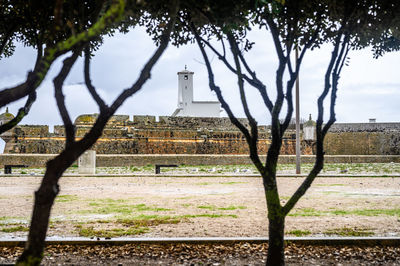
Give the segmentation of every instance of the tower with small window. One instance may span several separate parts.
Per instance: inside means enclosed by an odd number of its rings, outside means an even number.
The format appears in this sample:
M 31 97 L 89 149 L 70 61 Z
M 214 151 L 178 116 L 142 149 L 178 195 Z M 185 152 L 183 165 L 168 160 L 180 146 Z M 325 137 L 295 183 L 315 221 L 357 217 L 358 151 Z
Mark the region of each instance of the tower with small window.
M 193 80 L 194 72 L 187 70 L 187 67 L 185 65 L 185 69 L 177 73 L 178 75 L 178 103 L 176 111 L 171 116 L 177 116 L 200 117 L 220 117 L 220 103 L 217 101 L 194 101 L 193 96 Z
M 190 106 L 193 101 L 193 78 L 194 72 L 188 71 L 185 66 L 185 70 L 178 72 L 178 108 L 186 109 Z

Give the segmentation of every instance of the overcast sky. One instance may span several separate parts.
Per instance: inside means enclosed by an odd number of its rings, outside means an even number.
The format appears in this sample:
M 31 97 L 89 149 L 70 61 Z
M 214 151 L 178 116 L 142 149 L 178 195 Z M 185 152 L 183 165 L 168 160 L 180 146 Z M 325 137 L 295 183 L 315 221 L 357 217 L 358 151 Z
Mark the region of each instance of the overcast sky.
M 370 49 L 350 52 L 350 65 L 344 68 L 340 82 L 337 103 L 337 122 L 367 122 L 369 118 L 376 118 L 378 122 L 399 122 L 400 84 L 399 66 L 400 62 L 400 53 L 390 53 L 379 59 L 373 59 Z M 145 85 L 141 91 L 132 97 L 118 110 L 117 114 L 142 115 L 171 115 L 175 109 L 177 104 L 177 74 L 186 64 L 189 70 L 194 71 L 194 100 L 217 100 L 209 90 L 206 70 L 201 56 L 196 45 L 192 44 L 178 48 L 170 46 L 154 68 L 151 79 Z M 106 40 L 104 44 L 96 53 L 92 63 L 92 80 L 99 92 L 108 103 L 112 102 L 121 90 L 131 85 L 136 79 L 144 63 L 154 51 L 155 47 L 152 41 L 141 28 L 136 28 L 126 35 L 120 34 Z M 300 84 L 301 118 L 307 118 L 310 113 L 315 118 L 317 113 L 316 100 L 322 89 L 324 73 L 326 69 L 331 51 L 331 46 L 324 46 L 320 50 L 307 53 L 300 74 Z M 253 31 L 249 37 L 257 43 L 247 57 L 249 64 L 253 66 L 260 78 L 264 80 L 272 97 L 274 93 L 274 79 L 277 63 L 277 59 L 272 42 L 267 32 Z M 61 58 L 52 67 L 50 72 L 38 91 L 38 99 L 32 108 L 28 117 L 24 118 L 21 124 L 42 124 L 53 125 L 62 124 L 53 95 L 52 80 L 61 67 Z M 84 113 L 97 113 L 98 109 L 83 86 L 82 59 L 80 59 L 71 72 L 64 88 L 68 108 L 73 119 Z M 22 82 L 25 78 L 27 73 L 33 66 L 36 52 L 19 44 L 13 57 L 0 60 L 0 88 L 10 87 Z M 238 116 L 243 118 L 243 113 L 238 96 L 237 81 L 216 58 L 211 56 L 216 76 L 216 82 L 223 90 L 225 96 Z M 251 87 L 247 87 L 247 92 L 254 116 L 258 119 L 260 124 L 269 124 L 269 117 L 256 92 Z M 15 113 L 25 103 L 25 99 L 9 105 L 10 112 Z M 0 113 L 4 112 L 6 108 L 1 108 Z

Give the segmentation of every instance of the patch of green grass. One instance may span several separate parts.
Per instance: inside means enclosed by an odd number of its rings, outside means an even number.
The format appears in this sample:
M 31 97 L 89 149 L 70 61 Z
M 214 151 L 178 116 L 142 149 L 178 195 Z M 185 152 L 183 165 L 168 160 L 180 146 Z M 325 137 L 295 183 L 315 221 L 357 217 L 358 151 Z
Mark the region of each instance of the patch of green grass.
M 182 204 L 181 205 L 181 206 L 186 208 L 191 206 L 193 204 L 188 203 L 184 203 Z
M 29 231 L 29 228 L 25 226 L 19 225 L 20 226 L 8 227 L 4 227 L 0 230 L 3 232 L 9 233 L 14 232 L 24 232 Z
M 400 217 L 400 208 L 395 208 L 397 209 L 364 209 L 358 210 L 360 209 L 350 210 L 335 210 L 329 212 L 335 215 L 350 215 L 369 216 L 376 216 L 383 215 L 392 216 L 396 216 Z
M 157 211 L 155 212 L 162 211 L 171 211 L 171 209 L 165 208 L 155 207 L 151 207 L 144 204 L 137 204 L 132 206 L 136 211 Z
M 176 199 L 191 199 L 195 197 L 192 196 L 187 196 L 183 197 L 179 197 Z
M 142 169 L 146 171 L 147 169 L 147 171 L 154 170 L 154 165 L 150 164 L 146 164 L 148 165 L 142 167 Z
M 292 197 L 290 196 L 280 196 L 280 199 L 283 200 L 288 200 Z
M 171 216 L 149 215 L 141 215 L 128 217 L 124 216 L 114 221 L 110 220 L 98 220 L 94 223 L 101 224 L 119 224 L 121 227 L 106 229 L 95 229 L 94 226 L 87 224 L 93 224 L 93 222 L 87 223 L 79 223 L 75 225 L 75 226 L 78 231 L 79 236 L 88 237 L 118 237 L 130 235 L 136 235 L 145 233 L 149 231 L 151 226 L 156 226 L 162 224 L 176 224 L 181 222 L 186 219 L 203 217 L 210 218 L 221 218 L 226 217 L 237 218 L 237 215 L 229 214 L 230 215 L 216 213 L 212 214 L 205 213 L 205 214 L 188 215 Z
M 22 174 L 27 174 L 27 172 L 23 170 L 19 173 Z
M 20 221 L 24 221 L 28 219 L 24 217 L 5 216 L 1 216 L 0 219 L 0 225 L 19 225 L 23 222 Z
M 78 168 L 78 165 L 76 164 L 74 164 L 69 167 L 73 168 Z
M 206 182 L 199 182 L 201 183 L 196 183 L 196 185 L 204 186 L 209 185 L 213 184 L 212 183 Z
M 80 213 L 84 213 L 107 214 L 116 214 L 129 215 L 135 212 L 153 211 L 157 212 L 162 211 L 170 211 L 171 209 L 157 207 L 155 206 L 148 206 L 145 204 L 129 204 L 129 201 L 121 199 L 113 199 L 108 198 L 104 199 L 93 201 L 89 203 L 89 206 L 94 207 L 94 209 L 80 211 Z
M 365 236 L 369 236 L 374 235 L 374 233 L 370 231 L 367 231 L 370 229 L 360 229 L 354 228 L 356 229 L 344 227 L 343 228 L 331 229 L 324 232 L 324 234 L 329 235 L 349 236 L 360 237 Z
M 69 202 L 77 200 L 79 198 L 75 195 L 60 195 L 54 200 L 57 202 Z
M 345 186 L 345 184 L 316 184 L 315 186 L 325 187 L 336 186 Z
M 301 209 L 296 209 L 293 213 L 289 213 L 288 216 L 296 216 L 294 217 L 301 216 L 320 216 L 324 213 L 323 212 L 316 210 L 312 208 L 303 208 Z
M 224 207 L 220 207 L 216 209 L 221 210 L 231 210 L 242 209 L 246 209 L 246 207 L 244 206 L 236 206 L 230 205 L 232 206 Z
M 179 217 L 186 218 L 197 218 L 201 217 L 214 218 L 229 217 L 234 218 L 238 218 L 238 216 L 233 214 L 216 214 L 214 213 L 212 214 L 207 213 L 205 214 L 188 215 L 183 215 Z
M 213 205 L 200 205 L 196 207 L 202 209 L 214 210 L 217 208 Z
M 8 216 L 1 216 L 0 219 L 0 221 L 8 220 L 13 219 L 16 217 Z
M 199 205 L 201 206 L 197 206 L 197 208 L 204 209 L 213 210 L 211 211 L 220 210 L 231 210 L 242 209 L 246 209 L 246 207 L 244 206 L 233 206 L 233 205 L 226 207 L 217 207 L 213 205 Z
M 182 219 L 177 216 L 169 216 L 149 215 L 140 215 L 135 217 L 118 219 L 117 220 L 116 222 L 126 226 L 156 226 L 160 224 L 175 224 L 180 223 Z
M 149 231 L 149 228 L 145 227 L 136 227 L 122 228 L 100 229 L 94 229 L 94 227 L 93 226 L 85 227 L 81 225 L 77 225 L 76 227 L 78 231 L 79 236 L 86 237 L 118 237 L 130 235 L 137 235 L 145 233 Z
M 294 235 L 298 237 L 303 236 L 309 235 L 312 233 L 308 230 L 291 230 L 293 231 L 288 231 L 287 234 L 292 235 Z
M 330 195 L 341 194 L 341 192 L 337 191 L 323 191 L 322 194 L 326 195 Z
M 289 213 L 288 216 L 311 216 L 334 215 L 346 215 L 369 216 L 381 216 L 379 215 L 395 216 L 400 217 L 400 208 L 388 209 L 358 209 L 348 210 L 332 209 L 328 211 L 319 211 L 312 208 L 303 208 L 301 209 L 295 209 L 294 213 Z

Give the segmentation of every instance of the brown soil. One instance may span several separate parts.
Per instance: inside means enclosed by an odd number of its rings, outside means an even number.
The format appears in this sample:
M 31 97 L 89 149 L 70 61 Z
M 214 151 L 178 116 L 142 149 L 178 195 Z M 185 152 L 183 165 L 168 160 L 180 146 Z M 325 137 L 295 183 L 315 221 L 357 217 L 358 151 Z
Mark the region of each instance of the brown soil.
M 124 204 L 133 205 L 144 204 L 154 210 L 136 210 L 132 215 L 153 215 L 187 217 L 176 224 L 162 224 L 150 227 L 147 233 L 139 235 L 129 235 L 135 237 L 202 237 L 206 236 L 235 237 L 251 236 L 252 237 L 267 236 L 268 230 L 267 212 L 261 179 L 248 177 L 209 177 L 187 178 L 159 177 L 102 177 L 97 178 L 75 177 L 62 177 L 60 196 L 69 195 L 73 198 L 65 197 L 56 203 L 52 212 L 52 219 L 59 222 L 52 224 L 48 236 L 79 236 L 75 224 L 82 222 L 111 219 L 119 213 L 92 214 L 93 204 L 104 199 L 122 200 Z M 366 231 L 378 236 L 400 236 L 400 221 L 398 216 L 400 203 L 400 178 L 317 178 L 309 190 L 296 206 L 292 213 L 302 213 L 302 215 L 287 216 L 285 231 L 289 233 L 294 230 L 309 230 L 312 235 L 325 235 L 328 231 L 337 232 L 344 228 L 350 228 L 356 231 Z M 40 183 L 41 177 L 1 177 L 0 198 L 1 219 L 2 227 L 6 227 L 4 223 L 28 222 L 33 200 L 33 193 Z M 279 189 L 283 204 L 300 184 L 304 178 L 278 178 Z M 1 233 L 0 237 L 25 236 L 27 232 Z M 100 228 L 109 227 L 111 224 L 94 224 Z M 368 212 L 371 208 L 379 211 L 376 213 Z M 153 208 L 164 208 L 169 210 L 157 210 Z M 392 209 L 392 213 L 381 211 Z

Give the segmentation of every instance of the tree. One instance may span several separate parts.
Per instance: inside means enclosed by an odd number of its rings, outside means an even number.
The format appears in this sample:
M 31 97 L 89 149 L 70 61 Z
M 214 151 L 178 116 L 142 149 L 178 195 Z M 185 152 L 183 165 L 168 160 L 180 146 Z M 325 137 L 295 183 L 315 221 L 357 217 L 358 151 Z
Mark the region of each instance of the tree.
M 128 25 L 133 22 L 138 23 L 149 23 L 157 24 L 160 29 L 159 45 L 155 52 L 150 58 L 144 66 L 138 78 L 131 87 L 123 90 L 111 105 L 107 105 L 99 95 L 91 81 L 90 74 L 90 60 L 93 49 L 88 41 L 85 46 L 80 46 L 72 48 L 72 54 L 63 61 L 62 67 L 58 74 L 53 81 L 56 101 L 59 112 L 62 118 L 65 129 L 66 137 L 65 149 L 57 156 L 46 163 L 46 170 L 39 189 L 35 193 L 34 204 L 28 238 L 24 251 L 17 261 L 17 265 L 39 265 L 43 256 L 44 244 L 50 216 L 51 209 L 55 199 L 60 190 L 58 182 L 65 170 L 96 142 L 101 135 L 104 128 L 111 117 L 124 102 L 129 97 L 141 89 L 144 84 L 150 77 L 151 70 L 166 49 L 170 38 L 170 34 L 174 27 L 176 14 L 178 7 L 178 1 L 175 0 L 171 1 L 164 1 L 158 5 L 161 7 L 158 11 L 143 19 L 148 21 L 140 21 L 143 8 L 133 4 L 125 7 L 125 1 L 119 1 L 110 6 L 99 21 L 106 26 L 110 26 L 113 21 L 103 21 L 111 14 L 117 13 L 119 18 L 124 17 L 126 24 L 121 26 L 126 30 Z M 66 107 L 63 92 L 63 84 L 76 60 L 82 51 L 84 49 L 85 62 L 84 65 L 84 75 L 85 81 L 88 91 L 99 107 L 100 112 L 94 124 L 84 137 L 78 141 L 75 138 L 75 129 Z M 135 19 L 127 16 L 132 16 L 132 12 L 138 12 L 139 16 L 134 15 Z M 86 34 L 91 35 L 90 30 Z M 95 34 L 99 35 L 100 31 Z
M 243 11 L 244 15 L 250 14 L 253 25 L 268 31 L 272 36 L 279 64 L 276 72 L 275 87 L 277 96 L 274 101 L 270 98 L 267 87 L 258 77 L 245 57 L 245 52 L 252 47 L 252 42 L 246 39 L 247 24 L 231 24 L 218 21 L 215 10 L 201 13 L 210 21 L 207 26 L 196 24 L 196 20 L 191 18 L 191 14 L 187 13 L 186 20 L 194 35 L 203 56 L 208 73 L 210 90 L 214 91 L 233 124 L 239 128 L 245 137 L 249 147 L 250 157 L 262 177 L 268 210 L 269 234 L 267 265 L 284 265 L 284 228 L 286 216 L 304 194 L 322 169 L 324 164 L 324 139 L 330 127 L 335 121 L 335 106 L 339 80 L 342 69 L 347 64 L 349 50 L 360 49 L 372 43 L 376 47 L 382 44 L 381 38 L 387 30 L 393 19 L 386 16 L 388 11 L 399 5 L 393 1 L 347 1 L 298 1 L 294 0 L 278 1 L 261 1 L 256 1 L 255 9 Z M 304 57 L 307 51 L 318 47 L 323 43 L 330 43 L 334 46 L 326 71 L 322 91 L 317 101 L 318 115 L 316 126 L 316 159 L 312 170 L 288 201 L 282 206 L 279 195 L 276 177 L 276 170 L 284 133 L 287 129 L 292 118 L 293 108 L 292 90 Z M 219 86 L 215 84 L 213 69 L 205 48 L 209 48 L 237 77 L 239 93 L 244 112 L 249 122 L 250 128 L 246 128 L 236 117 L 225 99 Z M 258 91 L 271 117 L 271 142 L 265 163 L 261 161 L 257 147 L 258 137 L 257 122 L 251 113 L 246 96 L 245 83 Z M 324 102 L 330 93 L 329 118 L 324 125 Z M 298 60 L 294 64 L 290 54 L 297 48 L 301 50 Z M 214 36 L 221 43 L 222 52 L 209 40 L 210 36 Z M 228 59 L 225 42 L 228 42 L 233 63 Z M 279 119 L 285 103 L 287 108 L 282 123 Z M 285 81 L 285 73 L 289 79 Z
M 120 11 L 110 7 L 110 2 L 105 0 L 91 1 L 59 1 L 32 0 L 26 1 L 22 0 L 12 1 L 7 0 L 2 2 L 0 21 L 0 57 L 12 55 L 15 47 L 14 42 L 19 42 L 37 49 L 37 55 L 33 70 L 29 72 L 25 81 L 14 87 L 4 89 L 0 91 L 0 107 L 28 96 L 25 106 L 20 108 L 15 118 L 0 127 L 0 134 L 14 127 L 27 115 L 36 98 L 36 91 L 46 76 L 51 66 L 56 59 L 74 49 L 78 49 L 91 40 L 93 46 L 99 45 L 102 41 L 101 34 L 108 32 L 107 28 L 120 16 Z

